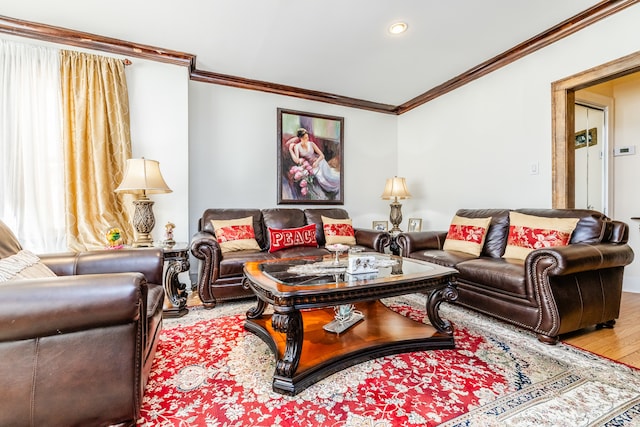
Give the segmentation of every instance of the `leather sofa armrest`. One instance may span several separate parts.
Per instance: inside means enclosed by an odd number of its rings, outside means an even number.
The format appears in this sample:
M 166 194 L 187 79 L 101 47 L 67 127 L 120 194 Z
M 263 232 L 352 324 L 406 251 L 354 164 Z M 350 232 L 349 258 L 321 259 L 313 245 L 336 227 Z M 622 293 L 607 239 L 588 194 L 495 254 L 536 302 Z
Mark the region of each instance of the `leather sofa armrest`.
M 397 243 L 401 249 L 401 253 L 405 256 L 409 254 L 420 250 L 433 249 L 439 250 L 442 249 L 447 233 L 446 231 L 422 231 L 420 232 L 405 232 L 399 233 L 396 237 Z
M 213 234 L 206 231 L 199 231 L 192 236 L 191 245 L 191 252 L 196 258 L 200 260 L 198 268 L 197 288 L 200 296 L 203 301 L 215 301 L 215 297 L 212 295 L 210 284 L 214 283 L 218 280 L 220 273 L 220 263 L 223 257 L 220 245 Z M 210 305 L 215 307 L 215 302 Z
M 140 273 L 105 274 L 18 280 L 7 282 L 0 286 L 0 326 L 0 342 L 23 340 L 63 334 L 140 321 L 146 310 L 147 285 L 144 276 Z
M 197 258 L 201 260 L 212 259 L 216 258 L 218 260 L 222 258 L 221 248 L 217 240 L 213 234 L 205 231 L 199 231 L 193 235 L 190 246 L 191 253 Z
M 149 283 L 162 284 L 164 261 L 163 250 L 156 248 L 141 248 L 137 249 L 103 250 L 74 253 L 66 253 L 39 255 L 40 259 L 58 276 L 131 272 L 141 272 Z
M 363 246 L 371 248 L 377 252 L 384 253 L 384 248 L 389 245 L 390 241 L 390 236 L 388 232 L 383 232 L 370 229 L 363 229 L 355 228 L 354 231 L 357 245 Z
M 631 248 L 626 244 L 595 244 L 577 243 L 565 246 L 550 248 L 538 249 L 531 252 L 525 260 L 527 271 L 534 271 L 538 274 L 545 274 L 549 276 L 562 276 L 581 272 L 618 267 L 623 267 L 631 263 L 635 257 Z

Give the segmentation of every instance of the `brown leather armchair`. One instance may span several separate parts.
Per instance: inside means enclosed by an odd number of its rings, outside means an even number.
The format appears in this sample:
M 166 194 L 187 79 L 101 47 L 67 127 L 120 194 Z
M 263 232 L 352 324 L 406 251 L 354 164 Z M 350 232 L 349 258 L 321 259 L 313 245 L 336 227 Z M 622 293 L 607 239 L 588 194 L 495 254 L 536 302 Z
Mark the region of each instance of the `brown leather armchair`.
M 41 260 L 59 277 L 14 280 L 0 284 L 0 374 L 4 380 L 0 392 L 0 425 L 25 426 L 117 425 L 122 426 L 134 425 L 140 414 L 140 405 L 155 353 L 162 320 L 164 293 L 162 282 L 163 255 L 161 249 L 98 251 L 40 256 Z M 21 248 L 11 231 L 0 221 L 0 259 L 17 253 Z

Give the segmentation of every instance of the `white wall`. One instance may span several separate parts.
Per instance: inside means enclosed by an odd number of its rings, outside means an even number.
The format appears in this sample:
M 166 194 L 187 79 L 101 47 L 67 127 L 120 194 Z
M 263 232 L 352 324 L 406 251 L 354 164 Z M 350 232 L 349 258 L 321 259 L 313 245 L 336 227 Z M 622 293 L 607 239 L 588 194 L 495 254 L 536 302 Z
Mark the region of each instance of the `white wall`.
M 155 203 L 153 208 L 156 224 L 152 234 L 155 243 L 164 240 L 164 225 L 168 222 L 175 223 L 174 238 L 177 242 L 188 242 L 191 236 L 189 232 L 189 131 L 188 70 L 184 67 L 171 65 L 140 59 L 133 59 L 133 64 L 126 69 L 129 92 L 132 150 L 133 157 L 143 157 L 159 161 L 161 172 L 167 184 L 173 191 L 166 194 L 155 194 L 149 196 Z
M 640 6 L 627 9 L 503 68 L 399 117 L 398 170 L 411 182 L 420 183 L 413 186 L 415 198 L 405 203 L 407 212 L 423 217 L 427 228 L 446 229 L 455 211 L 462 207 L 552 207 L 551 150 L 551 86 L 553 82 L 640 50 Z M 639 282 L 634 265 L 625 272 L 625 289 L 630 290 Z M 539 163 L 539 175 L 530 175 L 530 165 L 533 161 Z M 640 161 L 636 157 L 635 170 L 640 170 Z M 631 224 L 632 233 L 638 234 L 638 229 Z M 618 216 L 623 221 L 630 222 L 629 217 Z M 640 254 L 640 247 L 636 247 L 636 253 Z
M 630 228 L 629 242 L 636 255 L 636 259 L 625 271 L 625 278 L 626 290 L 640 291 L 640 221 L 630 219 L 634 217 L 640 217 L 640 197 L 638 197 L 638 183 L 640 183 L 640 119 L 640 80 L 636 79 L 614 87 L 614 97 L 616 106 L 614 121 L 614 143 L 617 147 L 635 145 L 637 150 L 635 155 L 625 156 L 617 156 L 613 158 L 613 171 L 614 187 L 613 210 L 615 217 L 628 223 Z
M 396 116 L 337 106 L 266 93 L 196 82 L 191 82 L 189 100 L 190 134 L 190 226 L 192 234 L 197 228 L 197 222 L 206 208 L 277 208 L 277 107 L 319 114 L 344 117 L 344 206 L 356 227 L 371 227 L 372 220 L 387 220 L 389 213 L 389 202 L 380 199 L 386 179 L 397 173 Z M 282 205 L 278 207 L 308 207 L 303 205 Z

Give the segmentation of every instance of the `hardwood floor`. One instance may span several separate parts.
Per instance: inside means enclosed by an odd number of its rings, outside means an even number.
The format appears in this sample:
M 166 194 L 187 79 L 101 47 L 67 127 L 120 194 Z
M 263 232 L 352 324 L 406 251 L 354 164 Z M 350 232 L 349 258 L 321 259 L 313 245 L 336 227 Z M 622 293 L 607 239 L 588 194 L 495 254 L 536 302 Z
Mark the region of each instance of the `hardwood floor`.
M 640 293 L 623 292 L 620 315 L 613 329 L 599 329 L 591 328 L 561 336 L 561 341 L 600 355 L 635 367 L 640 369 Z

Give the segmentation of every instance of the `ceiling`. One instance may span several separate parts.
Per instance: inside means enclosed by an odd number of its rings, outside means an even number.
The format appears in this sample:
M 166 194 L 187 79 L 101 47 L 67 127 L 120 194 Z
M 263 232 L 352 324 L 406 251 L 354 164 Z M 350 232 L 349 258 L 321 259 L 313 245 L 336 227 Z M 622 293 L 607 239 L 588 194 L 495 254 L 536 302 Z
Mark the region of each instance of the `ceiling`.
M 333 94 L 390 105 L 399 105 L 420 95 L 598 3 L 594 0 L 439 0 L 297 0 L 156 0 L 152 2 L 140 0 L 20 0 L 0 0 L 0 14 L 12 18 L 45 24 L 196 55 L 196 69 Z M 393 36 L 386 31 L 389 25 L 399 19 L 409 25 L 407 33 Z

